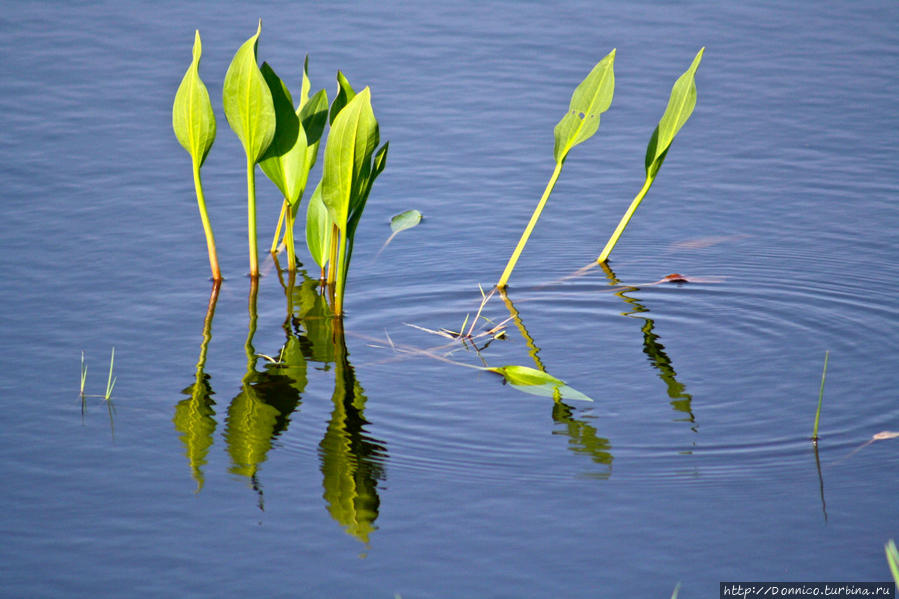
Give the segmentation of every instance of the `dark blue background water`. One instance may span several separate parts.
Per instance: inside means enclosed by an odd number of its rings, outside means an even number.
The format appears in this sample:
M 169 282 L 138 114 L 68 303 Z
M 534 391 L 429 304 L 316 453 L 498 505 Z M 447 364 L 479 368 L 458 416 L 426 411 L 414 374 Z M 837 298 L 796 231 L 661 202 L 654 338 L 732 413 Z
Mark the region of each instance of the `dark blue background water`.
M 9 4 L 0 18 L 0 162 L 5 200 L 0 205 L 2 361 L 0 581 L 5 596 L 178 596 L 449 597 L 668 596 L 680 580 L 682 597 L 712 597 L 720 580 L 887 580 L 882 543 L 897 536 L 897 440 L 879 441 L 845 458 L 876 432 L 899 429 L 896 395 L 897 190 L 895 155 L 899 7 L 894 3 L 560 3 L 397 3 L 188 5 L 183 3 Z M 348 416 L 332 400 L 336 363 L 310 360 L 300 401 L 282 414 L 277 436 L 246 445 L 259 451 L 250 470 L 235 464 L 249 321 L 243 154 L 221 111 L 221 81 L 234 52 L 262 17 L 260 52 L 297 91 L 301 60 L 309 52 L 312 86 L 333 92 L 338 67 L 359 87 L 370 84 L 383 138 L 391 143 L 388 167 L 377 183 L 359 231 L 348 287 L 347 347 L 366 405 Z M 521 393 L 491 375 L 422 357 L 394 356 L 384 340 L 426 349 L 444 340 L 403 324 L 456 328 L 496 280 L 552 170 L 552 130 L 578 81 L 613 48 L 617 48 L 615 98 L 595 138 L 572 150 L 551 200 L 512 278 L 510 297 L 547 370 L 597 401 L 565 407 Z M 202 74 L 216 107 L 219 134 L 202 174 L 226 280 L 218 300 L 205 369 L 215 400 L 196 438 L 212 441 L 203 460 L 191 462 L 174 419 L 194 380 L 209 296 L 208 265 L 186 156 L 171 132 L 171 101 L 188 62 L 195 27 L 203 37 Z M 602 272 L 547 286 L 594 258 L 642 182 L 643 151 L 673 83 L 702 45 L 708 47 L 697 77 L 698 107 L 676 140 L 652 190 L 613 255 L 614 275 L 637 288 L 616 296 Z M 255 350 L 274 356 L 285 342 L 286 301 L 272 273 L 260 283 Z M 534 365 L 526 339 L 515 326 L 481 355 L 488 363 Z M 80 351 L 87 352 L 89 394 L 102 393 L 111 346 L 116 348 L 113 430 L 104 400 L 78 398 Z M 280 203 L 275 189 L 257 174 L 261 247 L 267 247 Z M 831 351 L 821 424 L 820 477 L 809 440 L 825 350 Z M 371 258 L 389 235 L 388 217 L 411 207 L 425 214 L 423 225 L 399 235 L 376 261 Z M 362 524 L 348 525 L 334 498 L 367 497 Z M 646 286 L 673 271 L 720 282 Z M 509 312 L 494 298 L 485 314 L 502 320 Z M 459 350 L 452 359 L 479 366 L 478 356 Z

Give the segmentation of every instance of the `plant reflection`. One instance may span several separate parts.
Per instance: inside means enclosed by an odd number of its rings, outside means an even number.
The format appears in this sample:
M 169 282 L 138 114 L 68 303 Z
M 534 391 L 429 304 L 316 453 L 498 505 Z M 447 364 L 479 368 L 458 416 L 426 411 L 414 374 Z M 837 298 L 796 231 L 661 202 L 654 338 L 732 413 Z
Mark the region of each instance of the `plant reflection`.
M 650 362 L 657 371 L 660 379 L 666 384 L 668 397 L 672 399 L 670 403 L 675 410 L 686 415 L 679 421 L 686 421 L 692 423 L 691 430 L 696 431 L 697 427 L 692 409 L 692 396 L 687 392 L 684 384 L 677 380 L 677 374 L 668 355 L 654 330 L 655 325 L 654 320 L 642 315 L 648 313 L 649 309 L 644 306 L 636 299 L 627 296 L 624 294 L 639 291 L 640 287 L 626 286 L 622 290 L 614 292 L 632 309 L 621 315 L 645 321 L 641 328 L 643 335 L 643 351 L 648 357 Z M 620 282 L 610 267 L 606 264 L 600 264 L 612 286 L 621 286 Z
M 259 509 L 264 509 L 262 486 L 258 478 L 259 467 L 266 459 L 275 439 L 288 428 L 290 416 L 300 404 L 301 394 L 306 384 L 306 370 L 298 340 L 292 340 L 290 334 L 280 353 L 280 359 L 274 363 L 268 363 L 263 371 L 258 371 L 255 366 L 260 357 L 256 352 L 253 342 L 257 326 L 256 302 L 258 293 L 258 281 L 251 278 L 251 287 L 249 301 L 249 328 L 245 346 L 247 362 L 240 393 L 233 398 L 228 408 L 224 437 L 231 462 L 230 472 L 248 478 L 253 489 L 259 494 Z
M 604 471 L 590 474 L 595 477 L 605 479 L 611 475 L 613 458 L 611 451 L 611 445 L 608 439 L 598 436 L 596 428 L 585 421 L 574 417 L 574 408 L 557 398 L 553 402 L 552 415 L 553 422 L 560 425 L 552 434 L 563 434 L 569 437 L 569 448 L 575 453 L 589 456 L 594 463 L 604 465 Z M 524 324 L 518 311 L 506 293 L 501 290 L 500 295 L 515 324 L 525 341 L 536 368 L 543 372 L 547 371 L 539 355 L 540 349 Z
M 206 464 L 209 450 L 213 443 L 213 437 L 216 426 L 213 395 L 210 378 L 204 371 L 209 343 L 211 339 L 211 327 L 221 282 L 216 280 L 213 285 L 204 322 L 203 335 L 199 358 L 196 366 L 194 383 L 181 392 L 190 397 L 181 401 L 176 405 L 173 421 L 176 430 L 181 433 L 180 438 L 184 446 L 191 470 L 191 474 L 197 485 L 196 493 L 202 489 L 204 482 L 202 467 Z
M 366 434 L 365 427 L 368 423 L 364 415 L 366 398 L 350 362 L 341 320 L 333 317 L 325 297 L 319 293 L 319 282 L 305 277 L 300 286 L 288 286 L 288 305 L 291 311 L 293 324 L 299 337 L 306 341 L 301 344 L 307 360 L 323 364 L 326 371 L 333 365 L 335 379 L 332 397 L 333 408 L 324 437 L 319 444 L 318 451 L 323 479 L 323 495 L 329 514 L 351 535 L 367 545 L 371 534 L 376 528 L 380 500 L 377 490 L 378 482 L 385 479 L 384 462 L 388 455 L 384 443 Z

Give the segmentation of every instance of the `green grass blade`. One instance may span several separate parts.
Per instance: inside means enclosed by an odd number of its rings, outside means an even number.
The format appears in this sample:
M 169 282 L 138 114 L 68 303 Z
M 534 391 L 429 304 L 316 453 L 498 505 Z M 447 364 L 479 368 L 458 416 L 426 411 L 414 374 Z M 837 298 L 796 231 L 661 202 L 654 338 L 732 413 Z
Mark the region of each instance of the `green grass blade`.
M 612 101 L 614 90 L 614 60 L 616 51 L 614 48 L 608 55 L 598 62 L 587 76 L 576 88 L 570 101 L 569 110 L 554 128 L 554 158 L 557 163 L 563 162 L 571 148 L 593 136 L 598 129 L 600 122 L 600 114 L 608 109 Z
M 115 349 L 113 346 L 111 354 L 109 372 L 106 391 L 104 398 L 107 400 L 109 400 L 115 385 L 116 380 L 113 376 L 113 369 L 114 363 Z
M 83 350 L 81 353 L 81 374 L 80 389 L 80 393 L 83 398 L 84 394 L 84 390 L 86 381 L 87 371 L 87 367 L 85 361 L 85 355 Z
M 820 416 L 823 400 L 823 395 L 829 356 L 829 349 L 825 354 L 824 367 L 823 365 L 822 377 L 819 392 L 819 396 L 813 430 L 812 440 L 817 442 L 818 438 L 818 432 Z
M 885 546 L 886 555 L 891 573 L 896 585 L 899 586 L 899 552 L 896 547 L 895 542 L 891 539 Z

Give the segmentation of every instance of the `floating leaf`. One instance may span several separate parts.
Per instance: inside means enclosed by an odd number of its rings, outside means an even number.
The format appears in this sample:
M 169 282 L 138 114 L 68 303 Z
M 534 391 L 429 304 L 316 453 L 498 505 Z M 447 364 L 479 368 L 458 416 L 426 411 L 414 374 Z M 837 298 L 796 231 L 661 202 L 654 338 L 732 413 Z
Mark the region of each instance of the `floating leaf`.
M 421 222 L 422 218 L 421 212 L 415 209 L 411 209 L 398 214 L 392 217 L 390 223 L 392 232 L 395 234 L 399 232 L 416 226 Z
M 226 73 L 223 90 L 223 105 L 228 122 L 241 141 L 249 160 L 256 164 L 273 140 L 276 127 L 276 115 L 271 93 L 265 80 L 257 65 L 256 55 L 258 39 L 261 32 L 261 19 L 256 34 L 247 40 L 237 51 Z
M 665 158 L 668 150 L 675 136 L 690 117 L 695 106 L 697 95 L 695 81 L 695 73 L 701 61 L 705 47 L 698 52 L 688 70 L 680 76 L 673 86 L 666 110 L 654 132 L 648 145 L 645 160 L 646 173 L 648 177 L 655 177 Z
M 216 122 L 208 91 L 198 72 L 202 49 L 199 31 L 196 29 L 193 50 L 193 58 L 177 90 L 173 107 L 173 128 L 178 141 L 192 157 L 197 167 L 202 165 L 216 137 Z
M 555 139 L 554 156 L 556 162 L 560 163 L 564 160 L 571 148 L 594 135 L 600 125 L 600 114 L 608 109 L 612 101 L 614 89 L 614 61 L 616 50 L 614 49 L 598 63 L 577 87 L 572 96 L 568 111 L 554 128 Z
M 507 382 L 523 392 L 535 395 L 553 398 L 557 400 L 570 400 L 593 401 L 592 399 L 569 386 L 562 381 L 543 371 L 524 366 L 511 365 L 499 367 L 490 367 L 484 369 L 502 375 Z
M 393 216 L 390 223 L 392 233 L 385 242 L 378 252 L 377 256 L 382 252 L 398 233 L 407 229 L 417 226 L 422 221 L 422 215 L 418 210 L 412 209 Z

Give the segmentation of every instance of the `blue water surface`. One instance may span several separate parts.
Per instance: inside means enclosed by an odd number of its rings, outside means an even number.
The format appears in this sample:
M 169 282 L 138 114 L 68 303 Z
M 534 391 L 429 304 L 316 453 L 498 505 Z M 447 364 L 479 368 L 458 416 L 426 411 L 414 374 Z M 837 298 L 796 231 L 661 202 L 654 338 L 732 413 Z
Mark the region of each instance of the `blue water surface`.
M 897 439 L 864 443 L 881 431 L 896 431 L 898 174 L 892 147 L 899 127 L 899 6 L 895 3 L 525 2 L 335 3 L 9 3 L 0 19 L 0 165 L 5 199 L 0 206 L 2 362 L 0 595 L 14 597 L 563 597 L 668 597 L 679 581 L 681 598 L 714 596 L 720 580 L 889 580 L 882 545 L 899 534 Z M 391 141 L 387 168 L 377 181 L 357 235 L 344 321 L 346 353 L 326 320 L 294 318 L 271 263 L 253 301 L 248 278 L 244 154 L 221 109 L 222 78 L 236 50 L 263 19 L 258 51 L 297 93 L 306 54 L 313 87 L 334 95 L 337 68 L 358 88 L 370 86 L 382 139 Z M 553 170 L 553 131 L 578 81 L 615 47 L 615 98 L 595 137 L 574 149 L 512 278 L 507 302 L 494 295 L 482 313 L 508 330 L 480 352 L 420 329 L 458 328 L 497 279 Z M 204 40 L 200 70 L 215 107 L 219 134 L 202 171 L 225 280 L 210 315 L 208 265 L 187 156 L 171 132 L 171 100 L 190 59 L 195 28 Z M 642 182 L 644 150 L 674 81 L 703 46 L 696 110 L 673 144 L 657 180 L 613 253 L 610 270 L 565 277 L 595 258 Z M 494 374 L 458 365 L 540 367 L 595 400 L 590 403 L 527 395 Z M 260 248 L 268 248 L 280 205 L 279 192 L 257 171 Z M 398 235 L 376 260 L 394 214 L 413 207 L 425 214 L 421 225 Z M 111 347 L 115 347 L 113 400 L 78 396 L 81 352 L 86 352 L 88 396 L 104 393 Z M 817 453 L 810 441 L 825 352 L 830 351 Z M 295 292 L 295 317 L 315 296 Z M 671 272 L 687 276 L 689 283 L 656 283 Z M 305 272 L 316 278 L 317 268 L 302 250 Z

